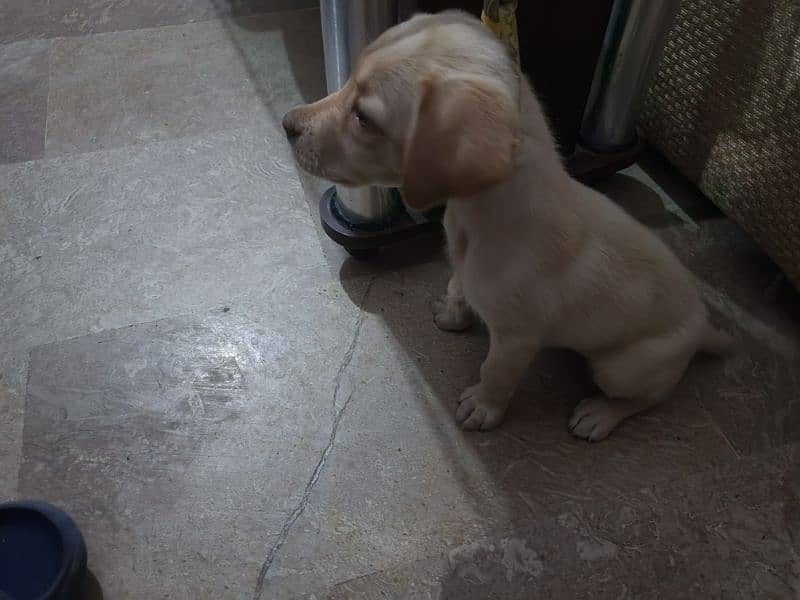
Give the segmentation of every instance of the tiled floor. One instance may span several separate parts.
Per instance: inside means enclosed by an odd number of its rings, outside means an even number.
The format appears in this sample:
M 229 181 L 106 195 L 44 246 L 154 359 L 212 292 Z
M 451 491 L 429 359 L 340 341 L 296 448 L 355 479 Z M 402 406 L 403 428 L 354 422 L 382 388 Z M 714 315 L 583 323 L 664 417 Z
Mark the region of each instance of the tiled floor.
M 800 588 L 800 301 L 775 268 L 747 238 L 654 156 L 602 184 L 608 193 L 661 234 L 695 272 L 711 306 L 742 340 L 740 351 L 724 361 L 697 360 L 670 403 L 625 425 L 597 446 L 575 440 L 566 432 L 566 416 L 592 385 L 581 360 L 567 353 L 547 352 L 533 365 L 503 426 L 490 434 L 462 433 L 451 416 L 460 390 L 473 381 L 487 344 L 481 331 L 451 336 L 433 328 L 428 306 L 448 277 L 442 254 L 428 243 L 394 249 L 369 264 L 354 263 L 320 231 L 314 207 L 323 183 L 297 173 L 278 121 L 289 105 L 324 94 L 319 15 L 313 2 L 193 0 L 174 2 L 12 0 L 0 9 L 0 499 L 37 496 L 61 505 L 75 517 L 89 542 L 89 562 L 106 598 L 632 598 L 799 597 Z

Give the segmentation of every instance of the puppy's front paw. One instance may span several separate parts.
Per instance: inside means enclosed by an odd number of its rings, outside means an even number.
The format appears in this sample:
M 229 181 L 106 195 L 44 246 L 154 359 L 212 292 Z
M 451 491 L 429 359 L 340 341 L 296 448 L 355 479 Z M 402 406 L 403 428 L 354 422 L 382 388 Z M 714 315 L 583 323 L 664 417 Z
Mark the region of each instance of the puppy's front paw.
M 486 397 L 486 393 L 479 383 L 468 388 L 462 393 L 456 413 L 456 420 L 463 429 L 471 429 L 490 430 L 499 425 L 502 421 L 509 402 Z
M 444 331 L 463 331 L 467 329 L 471 326 L 473 321 L 471 312 L 468 307 L 449 302 L 446 297 L 433 302 L 434 321 L 437 327 Z
M 573 435 L 591 442 L 596 442 L 605 439 L 621 420 L 619 412 L 611 401 L 601 395 L 584 399 L 578 404 L 573 413 L 568 426 Z

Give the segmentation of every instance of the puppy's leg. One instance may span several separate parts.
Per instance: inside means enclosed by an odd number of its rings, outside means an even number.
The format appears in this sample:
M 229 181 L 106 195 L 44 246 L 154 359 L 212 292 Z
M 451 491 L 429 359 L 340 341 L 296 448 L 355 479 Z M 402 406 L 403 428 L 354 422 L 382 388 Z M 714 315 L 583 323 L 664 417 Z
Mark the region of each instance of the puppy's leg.
M 439 300 L 434 303 L 434 322 L 439 329 L 446 331 L 462 331 L 470 327 L 474 321 L 474 315 L 465 298 L 462 289 L 459 276 L 454 272 L 448 284 L 447 293 L 445 297 Z
M 584 399 L 575 409 L 569 423 L 569 430 L 577 437 L 592 441 L 601 441 L 623 420 L 639 412 L 652 408 L 666 398 L 683 376 L 693 353 L 692 349 L 668 339 L 653 339 L 636 343 L 621 351 L 592 359 L 592 366 L 596 382 L 605 394 Z
M 525 370 L 533 359 L 538 349 L 538 343 L 514 334 L 498 334 L 490 329 L 490 350 L 480 369 L 480 382 L 468 388 L 462 393 L 456 413 L 456 420 L 465 429 L 492 429 L 501 423 L 511 398 Z

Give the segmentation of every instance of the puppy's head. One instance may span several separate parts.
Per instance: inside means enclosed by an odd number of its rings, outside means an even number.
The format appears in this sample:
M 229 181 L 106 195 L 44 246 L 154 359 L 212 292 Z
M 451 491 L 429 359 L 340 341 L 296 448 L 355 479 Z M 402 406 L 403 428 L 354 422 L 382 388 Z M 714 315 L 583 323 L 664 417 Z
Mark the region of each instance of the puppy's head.
M 513 167 L 513 141 L 518 129 L 517 76 L 511 60 L 501 43 L 478 20 L 461 13 L 445 13 L 437 15 L 420 15 L 385 32 L 363 52 L 349 80 L 341 90 L 313 104 L 298 107 L 286 114 L 282 122 L 301 168 L 346 187 L 376 184 L 401 187 L 407 205 L 423 210 L 452 197 L 471 196 L 509 177 Z

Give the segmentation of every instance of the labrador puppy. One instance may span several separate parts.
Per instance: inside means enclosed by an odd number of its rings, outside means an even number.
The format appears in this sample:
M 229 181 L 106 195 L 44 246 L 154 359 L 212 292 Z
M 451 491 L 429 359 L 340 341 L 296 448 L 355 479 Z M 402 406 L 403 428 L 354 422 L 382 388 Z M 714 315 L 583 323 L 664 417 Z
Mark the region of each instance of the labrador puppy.
M 521 78 L 505 48 L 480 21 L 459 11 L 418 16 L 385 32 L 363 52 L 348 82 L 341 90 L 313 104 L 297 107 L 284 116 L 283 125 L 300 167 L 343 186 L 383 185 L 400 187 L 406 205 L 422 211 L 447 201 L 444 223 L 453 273 L 445 296 L 435 309 L 435 325 L 444 330 L 464 330 L 477 317 L 484 321 L 490 334 L 490 350 L 480 369 L 480 381 L 462 393 L 455 418 L 466 429 L 491 429 L 501 422 L 518 382 L 538 351 L 544 347 L 570 348 L 586 356 L 602 394 L 581 401 L 568 424 L 573 435 L 593 441 L 604 439 L 623 419 L 660 403 L 682 377 L 692 356 L 699 351 L 722 352 L 730 338 L 710 325 L 705 306 L 688 271 L 658 238 L 601 194 L 571 178 L 563 166 L 541 108 L 529 83 Z

